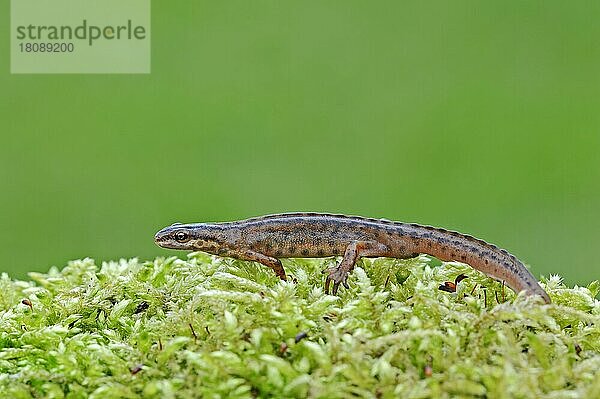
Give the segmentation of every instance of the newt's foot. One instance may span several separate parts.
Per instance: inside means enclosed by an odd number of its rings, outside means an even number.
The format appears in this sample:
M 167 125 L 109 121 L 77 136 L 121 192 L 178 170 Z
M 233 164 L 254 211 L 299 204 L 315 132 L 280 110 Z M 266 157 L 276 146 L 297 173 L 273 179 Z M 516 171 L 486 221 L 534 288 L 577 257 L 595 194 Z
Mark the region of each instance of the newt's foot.
M 329 295 L 329 288 L 332 281 L 333 281 L 332 294 L 336 295 L 340 284 L 342 284 L 346 289 L 350 288 L 347 282 L 349 272 L 345 270 L 344 271 L 342 267 L 338 266 L 328 270 L 328 275 L 325 281 L 325 293 Z

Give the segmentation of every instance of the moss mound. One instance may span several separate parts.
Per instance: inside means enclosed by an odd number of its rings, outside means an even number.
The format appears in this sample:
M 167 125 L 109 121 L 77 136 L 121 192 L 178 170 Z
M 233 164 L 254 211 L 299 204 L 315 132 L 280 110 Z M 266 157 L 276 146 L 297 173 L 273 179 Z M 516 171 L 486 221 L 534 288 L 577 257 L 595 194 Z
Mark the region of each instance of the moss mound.
M 349 279 L 351 290 L 342 289 L 339 297 L 324 295 L 322 269 L 334 265 L 335 259 L 283 261 L 293 282 L 282 283 L 267 269 L 257 264 L 214 258 L 196 252 L 184 260 L 172 258 L 143 262 L 134 259 L 96 265 L 92 259 L 73 261 L 61 271 L 52 268 L 48 274 L 30 273 L 31 281 L 14 281 L 4 274 L 0 280 L 0 397 L 97 398 L 192 398 L 316 397 L 323 398 L 370 397 L 374 398 L 481 397 L 600 398 L 600 302 L 594 298 L 600 290 L 598 281 L 586 287 L 567 288 L 556 275 L 542 282 L 554 301 L 546 306 L 539 299 L 517 296 L 509 289 L 462 264 L 448 263 L 433 268 L 425 256 L 407 261 L 388 259 L 363 260 Z M 458 284 L 455 292 L 442 291 L 438 287 L 462 274 L 469 276 Z

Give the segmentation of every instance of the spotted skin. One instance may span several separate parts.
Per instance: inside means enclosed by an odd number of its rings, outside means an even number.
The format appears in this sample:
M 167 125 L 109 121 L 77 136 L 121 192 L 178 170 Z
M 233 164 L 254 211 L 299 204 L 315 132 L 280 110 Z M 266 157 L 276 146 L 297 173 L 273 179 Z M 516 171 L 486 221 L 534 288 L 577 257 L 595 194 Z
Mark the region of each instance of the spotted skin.
M 548 303 L 552 301 L 523 263 L 505 250 L 468 235 L 428 226 L 354 216 L 314 213 L 287 213 L 271 215 L 231 222 L 186 224 L 175 224 L 164 228 L 155 235 L 156 244 L 165 248 L 202 251 L 217 255 L 258 262 L 271 268 L 282 280 L 286 280 L 286 274 L 279 258 L 344 256 L 339 265 L 328 270 L 325 285 L 326 293 L 331 289 L 336 294 L 340 285 L 347 286 L 347 277 L 360 257 L 387 257 L 403 259 L 411 258 L 421 254 L 427 254 L 444 261 L 457 261 L 462 262 L 506 284 L 516 292 L 524 291 L 528 295 L 539 295 Z

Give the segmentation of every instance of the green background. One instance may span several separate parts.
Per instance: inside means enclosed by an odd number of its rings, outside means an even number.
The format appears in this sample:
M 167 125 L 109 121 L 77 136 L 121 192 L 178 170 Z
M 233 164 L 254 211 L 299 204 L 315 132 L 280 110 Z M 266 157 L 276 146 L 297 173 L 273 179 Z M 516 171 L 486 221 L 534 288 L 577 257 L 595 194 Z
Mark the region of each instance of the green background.
M 302 210 L 339 212 L 430 224 L 470 233 L 504 247 L 531 265 L 534 275 L 560 273 L 571 283 L 600 278 L 597 255 L 600 239 L 600 111 L 600 3 L 551 1 L 453 2 L 280 1 L 154 2 L 152 12 L 152 73 L 148 75 L 11 75 L 9 61 L 9 5 L 1 3 L 0 56 L 0 269 L 18 277 L 88 255 L 100 260 L 136 256 L 144 258 L 173 253 L 153 246 L 153 233 L 174 221 L 188 222 L 238 219 L 267 213 Z

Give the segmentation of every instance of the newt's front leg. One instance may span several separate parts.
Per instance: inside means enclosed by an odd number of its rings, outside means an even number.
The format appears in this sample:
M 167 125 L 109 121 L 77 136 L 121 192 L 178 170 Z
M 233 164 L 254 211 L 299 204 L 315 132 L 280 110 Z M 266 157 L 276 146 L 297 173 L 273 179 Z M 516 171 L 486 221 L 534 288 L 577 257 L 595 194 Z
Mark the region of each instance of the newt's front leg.
M 380 256 L 388 249 L 385 245 L 376 242 L 358 241 L 353 241 L 346 248 L 342 261 L 335 267 L 328 270 L 327 269 L 328 275 L 325 282 L 325 293 L 328 294 L 331 282 L 333 281 L 332 293 L 334 296 L 337 292 L 340 284 L 341 284 L 348 289 L 349 287 L 347 283 L 348 274 L 352 271 L 358 259 L 363 256 Z
M 242 251 L 230 251 L 228 255 L 236 258 L 241 260 L 252 261 L 258 262 L 272 269 L 281 280 L 285 281 L 287 280 L 285 270 L 280 260 L 251 250 L 246 250 Z

